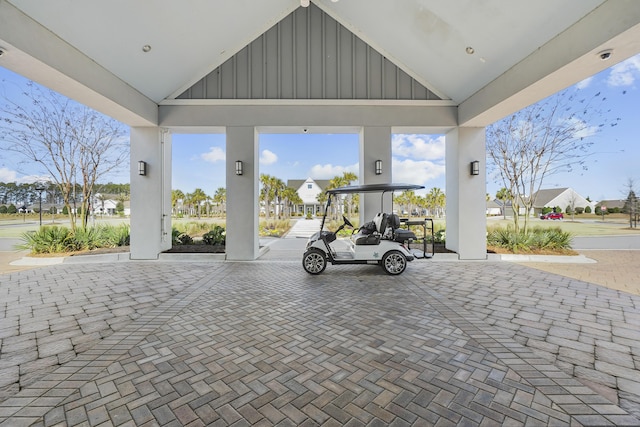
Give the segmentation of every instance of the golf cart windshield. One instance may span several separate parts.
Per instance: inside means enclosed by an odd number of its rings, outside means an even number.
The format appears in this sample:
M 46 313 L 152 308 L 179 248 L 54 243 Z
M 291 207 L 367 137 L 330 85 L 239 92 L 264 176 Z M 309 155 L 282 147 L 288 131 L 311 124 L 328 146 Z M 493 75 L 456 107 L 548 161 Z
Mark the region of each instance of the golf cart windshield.
M 321 230 L 323 229 L 327 213 L 331 204 L 332 197 L 341 194 L 366 193 L 381 193 L 381 208 L 382 210 L 383 197 L 385 193 L 392 193 L 396 191 L 415 190 L 426 188 L 424 186 L 420 185 L 400 183 L 387 183 L 385 184 L 370 184 L 346 186 L 333 189 L 326 190 L 327 196 L 327 203 L 322 223 Z

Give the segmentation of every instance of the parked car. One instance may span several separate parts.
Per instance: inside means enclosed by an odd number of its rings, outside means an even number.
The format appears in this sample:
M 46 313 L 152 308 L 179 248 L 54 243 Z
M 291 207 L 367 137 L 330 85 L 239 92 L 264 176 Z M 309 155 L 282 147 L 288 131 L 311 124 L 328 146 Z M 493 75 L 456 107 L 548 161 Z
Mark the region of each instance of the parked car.
M 550 213 L 540 215 L 540 219 L 544 220 L 548 219 L 553 220 L 562 220 L 563 218 L 563 213 L 550 212 Z

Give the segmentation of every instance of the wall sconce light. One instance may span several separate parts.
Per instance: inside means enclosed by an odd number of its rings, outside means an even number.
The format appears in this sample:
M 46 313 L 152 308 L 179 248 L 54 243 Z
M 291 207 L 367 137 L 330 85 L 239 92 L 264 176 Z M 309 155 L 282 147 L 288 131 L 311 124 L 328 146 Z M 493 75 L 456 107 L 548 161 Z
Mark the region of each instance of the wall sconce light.
M 238 159 L 235 163 L 235 174 L 238 175 L 243 175 L 243 162 L 239 160 Z
M 479 161 L 472 161 L 470 164 L 470 175 L 476 176 L 474 175 L 479 175 Z
M 147 165 L 145 161 L 139 161 L 138 164 L 138 174 L 141 176 L 146 176 L 146 167 Z
M 375 163 L 375 174 L 377 175 L 381 175 L 382 173 L 382 160 L 376 160 Z

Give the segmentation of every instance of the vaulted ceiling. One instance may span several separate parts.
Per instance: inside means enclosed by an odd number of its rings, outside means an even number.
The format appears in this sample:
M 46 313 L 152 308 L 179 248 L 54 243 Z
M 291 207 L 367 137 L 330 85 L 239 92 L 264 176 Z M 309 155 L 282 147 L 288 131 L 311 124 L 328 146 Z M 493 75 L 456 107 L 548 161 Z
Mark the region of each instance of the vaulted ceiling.
M 640 3 L 636 0 L 360 0 L 312 0 L 312 7 L 317 7 L 439 98 L 459 107 L 459 123 L 469 125 L 484 125 L 640 52 Z M 0 0 L 0 65 L 41 83 L 132 125 L 152 125 L 157 119 L 157 106 L 175 98 L 299 8 L 300 0 L 47 0 Z M 607 61 L 602 61 L 600 53 L 606 50 L 612 52 Z

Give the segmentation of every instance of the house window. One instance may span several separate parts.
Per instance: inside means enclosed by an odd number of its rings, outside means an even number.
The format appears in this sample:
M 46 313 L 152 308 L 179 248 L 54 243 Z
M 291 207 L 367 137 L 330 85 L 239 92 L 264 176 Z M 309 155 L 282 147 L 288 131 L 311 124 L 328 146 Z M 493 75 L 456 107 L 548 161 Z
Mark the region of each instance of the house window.
M 312 184 L 307 184 L 307 188 L 310 189 L 312 189 Z

